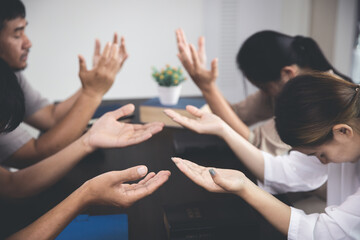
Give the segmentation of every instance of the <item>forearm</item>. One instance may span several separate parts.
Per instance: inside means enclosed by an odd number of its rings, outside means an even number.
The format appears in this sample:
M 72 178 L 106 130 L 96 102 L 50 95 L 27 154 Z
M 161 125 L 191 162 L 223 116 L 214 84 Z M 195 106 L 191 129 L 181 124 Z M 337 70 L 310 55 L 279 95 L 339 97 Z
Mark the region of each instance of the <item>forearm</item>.
M 9 237 L 8 240 L 23 239 L 33 240 L 53 239 L 69 224 L 71 220 L 77 216 L 87 205 L 86 197 L 87 193 L 83 185 L 63 201 L 54 208 L 41 217 L 33 223 L 25 228 Z
M 250 131 L 246 124 L 238 117 L 224 97 L 219 90 L 217 86 L 213 83 L 206 87 L 201 89 L 204 97 L 209 105 L 213 113 L 221 118 L 231 127 L 242 136 L 247 140 L 250 134 Z
M 54 155 L 36 164 L 13 173 L 12 180 L 8 185 L 9 191 L 5 195 L 10 198 L 19 198 L 26 197 L 37 194 L 55 183 L 60 179 L 81 160 L 84 156 L 93 151 L 94 150 L 87 146 L 83 136 L 82 137 L 70 145 Z
M 270 194 L 261 189 L 248 179 L 247 178 L 246 186 L 238 195 L 244 199 L 248 203 L 261 214 L 276 228 L 281 232 L 286 235 L 287 235 L 290 223 L 291 211 L 290 207 L 280 201 Z
M 78 91 L 64 101 L 59 102 L 58 104 L 54 105 L 52 113 L 53 117 L 54 118 L 56 123 L 63 119 L 70 110 L 77 100 L 81 94 L 82 93 L 82 89 L 80 88 Z
M 17 162 L 18 167 L 28 166 L 54 154 L 62 149 L 78 138 L 82 135 L 90 119 L 101 102 L 101 97 L 95 98 L 85 94 L 81 93 L 74 105 L 66 116 L 55 126 L 43 134 L 38 139 L 32 140 L 28 145 L 24 146 L 11 156 L 10 162 Z
M 263 182 L 264 180 L 264 159 L 261 151 L 251 144 L 236 132 L 230 126 L 225 126 L 220 136 L 224 139 L 236 155 L 244 164 L 256 177 L 258 179 Z

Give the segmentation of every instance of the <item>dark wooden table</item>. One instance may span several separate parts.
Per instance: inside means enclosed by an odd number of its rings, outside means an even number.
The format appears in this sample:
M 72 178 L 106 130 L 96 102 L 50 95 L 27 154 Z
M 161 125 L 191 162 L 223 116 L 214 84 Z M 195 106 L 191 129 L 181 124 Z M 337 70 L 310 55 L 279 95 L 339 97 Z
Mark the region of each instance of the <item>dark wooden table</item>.
M 150 171 L 170 170 L 172 174 L 168 182 L 153 194 L 139 201 L 127 209 L 122 209 L 105 206 L 95 206 L 85 210 L 88 215 L 123 213 L 128 214 L 129 224 L 129 238 L 133 240 L 148 239 L 161 240 L 167 238 L 163 217 L 163 206 L 171 206 L 193 202 L 204 201 L 222 204 L 230 201 L 238 203 L 244 219 L 251 219 L 255 224 L 255 230 L 246 227 L 237 234 L 227 236 L 221 239 L 286 239 L 269 224 L 262 217 L 240 198 L 229 194 L 220 194 L 210 193 L 195 184 L 182 174 L 171 160 L 171 156 L 179 156 L 193 161 L 201 165 L 242 170 L 249 178 L 254 179 L 253 175 L 243 166 L 229 148 L 195 149 L 181 153 L 176 153 L 173 141 L 174 136 L 179 133 L 196 134 L 184 129 L 164 127 L 164 130 L 147 141 L 137 145 L 119 149 L 101 149 L 86 157 L 61 180 L 48 190 L 32 198 L 10 202 L 1 200 L 0 208 L 1 239 L 5 236 L 19 230 L 32 222 L 52 208 L 85 182 L 85 181 L 102 173 L 113 170 L 120 170 L 142 164 L 146 165 Z M 134 103 L 136 107 L 146 99 L 104 101 L 103 105 L 117 103 L 123 104 Z M 138 122 L 140 118 L 137 107 L 132 122 Z

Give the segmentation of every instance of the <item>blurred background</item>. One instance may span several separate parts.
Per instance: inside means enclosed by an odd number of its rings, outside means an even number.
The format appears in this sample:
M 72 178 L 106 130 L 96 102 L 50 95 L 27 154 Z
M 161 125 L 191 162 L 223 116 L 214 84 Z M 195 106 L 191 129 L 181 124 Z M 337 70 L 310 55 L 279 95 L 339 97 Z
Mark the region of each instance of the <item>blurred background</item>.
M 225 97 L 232 102 L 241 100 L 257 89 L 244 79 L 236 66 L 235 57 L 243 41 L 252 34 L 260 30 L 270 29 L 292 35 L 310 36 L 317 41 L 327 57 L 338 70 L 351 76 L 353 53 L 358 33 L 358 0 L 182 0 L 101 0 L 23 0 L 27 11 L 28 28 L 27 33 L 33 44 L 25 73 L 31 84 L 52 101 L 65 99 L 81 86 L 78 76 L 78 54 L 82 54 L 86 59 L 88 68 L 91 68 L 95 38 L 100 39 L 103 47 L 107 41 L 111 41 L 115 30 L 120 35 L 125 37 L 129 57 L 119 74 L 111 90 L 105 95 L 105 99 L 140 98 L 157 96 L 157 85 L 151 77 L 151 67 L 163 68 L 167 63 L 176 67 L 182 65 L 177 58 L 175 30 L 180 27 L 184 29 L 189 42 L 196 44 L 199 36 L 205 35 L 208 63 L 215 57 L 219 57 L 219 78 L 217 82 Z M 190 79 L 183 84 L 182 96 L 200 95 L 200 92 Z

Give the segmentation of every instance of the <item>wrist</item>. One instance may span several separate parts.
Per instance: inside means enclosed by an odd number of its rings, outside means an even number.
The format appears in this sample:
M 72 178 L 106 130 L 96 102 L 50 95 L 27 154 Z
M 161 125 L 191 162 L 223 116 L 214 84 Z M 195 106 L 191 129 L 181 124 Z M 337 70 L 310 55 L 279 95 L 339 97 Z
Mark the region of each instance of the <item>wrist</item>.
M 231 140 L 234 133 L 234 130 L 228 125 L 224 122 L 222 124 L 222 131 L 220 131 L 219 136 L 220 137 L 222 138 L 227 142 Z
M 257 186 L 250 180 L 249 180 L 246 176 L 244 181 L 245 181 L 244 185 L 242 189 L 235 193 L 237 195 L 246 201 L 250 201 L 249 197 L 253 196 L 254 191 L 256 191 Z
M 82 97 L 87 99 L 88 100 L 92 102 L 95 102 L 100 104 L 102 100 L 102 98 L 104 94 L 100 93 L 96 91 L 91 90 L 87 88 L 82 88 L 81 95 Z
M 85 183 L 73 192 L 69 197 L 70 198 L 74 199 L 74 205 L 77 205 L 77 208 L 79 211 L 80 212 L 87 208 L 87 207 L 91 205 L 92 201 L 91 202 L 91 197 L 89 193 L 90 191 L 87 182 L 85 182 Z
M 83 204 L 85 207 L 89 207 L 90 206 L 98 203 L 98 201 L 97 192 L 93 190 L 95 189 L 97 189 L 92 186 L 92 179 L 88 180 L 82 185 L 78 188 L 82 197 L 83 197 Z
M 96 150 L 97 148 L 91 145 L 90 141 L 91 135 L 91 129 L 88 131 L 79 139 L 80 143 L 86 154 L 89 154 Z
M 200 86 L 199 87 L 203 94 L 204 95 L 210 95 L 217 91 L 217 87 L 214 80 L 213 82 L 212 80 L 212 82 L 204 84 L 203 84 Z

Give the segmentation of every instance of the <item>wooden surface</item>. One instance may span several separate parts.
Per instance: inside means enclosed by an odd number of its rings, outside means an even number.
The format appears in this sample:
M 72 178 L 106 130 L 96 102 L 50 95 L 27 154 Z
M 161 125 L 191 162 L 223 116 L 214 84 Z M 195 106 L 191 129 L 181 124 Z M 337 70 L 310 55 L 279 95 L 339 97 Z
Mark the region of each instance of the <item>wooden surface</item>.
M 163 218 L 163 205 L 172 206 L 197 201 L 205 201 L 221 203 L 223 201 L 236 201 L 243 210 L 244 219 L 252 219 L 256 224 L 255 229 L 242 229 L 240 233 L 225 237 L 223 239 L 286 239 L 263 219 L 263 218 L 241 199 L 229 194 L 220 194 L 210 193 L 193 183 L 178 170 L 170 158 L 176 156 L 186 158 L 201 165 L 228 168 L 239 169 L 252 179 L 253 177 L 228 148 L 192 149 L 180 154 L 175 152 L 173 138 L 177 134 L 181 133 L 196 134 L 184 129 L 172 128 L 163 128 L 165 129 L 144 143 L 120 149 L 100 149 L 85 158 L 61 180 L 51 188 L 39 195 L 28 199 L 10 202 L 2 201 L 0 207 L 1 238 L 24 227 L 52 208 L 87 180 L 107 171 L 125 169 L 142 163 L 148 167 L 149 171 L 170 170 L 172 174 L 168 182 L 152 195 L 140 200 L 128 209 L 122 209 L 105 206 L 94 206 L 86 210 L 85 213 L 96 215 L 101 214 L 124 213 L 128 214 L 129 222 L 129 236 L 131 240 L 150 239 L 158 240 L 167 239 Z M 118 103 L 123 104 L 131 102 L 137 106 L 146 99 L 137 99 L 135 100 L 127 100 L 107 101 L 102 104 Z M 138 111 L 136 111 L 133 120 L 135 122 L 139 121 Z

